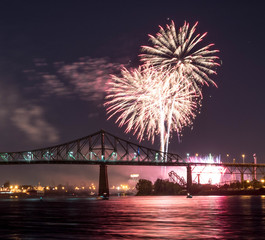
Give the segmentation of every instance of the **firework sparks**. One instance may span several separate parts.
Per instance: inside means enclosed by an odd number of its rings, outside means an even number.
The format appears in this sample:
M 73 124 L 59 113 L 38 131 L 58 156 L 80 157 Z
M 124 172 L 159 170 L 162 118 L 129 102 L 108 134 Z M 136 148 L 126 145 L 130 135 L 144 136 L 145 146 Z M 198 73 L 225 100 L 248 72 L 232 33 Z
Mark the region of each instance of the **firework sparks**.
M 211 83 L 215 86 L 217 86 L 215 82 L 208 76 L 216 73 L 215 68 L 220 64 L 216 62 L 219 58 L 213 54 L 220 51 L 217 50 L 209 50 L 215 44 L 210 44 L 198 49 L 198 45 L 203 39 L 207 33 L 194 35 L 198 21 L 190 30 L 189 24 L 185 22 L 183 26 L 177 32 L 173 20 L 170 25 L 167 25 L 165 29 L 160 26 L 160 30 L 155 36 L 149 35 L 151 41 L 154 46 L 142 46 L 142 50 L 144 53 L 140 55 L 142 61 L 146 64 L 161 68 L 167 69 L 173 72 L 177 72 L 184 77 L 193 83 L 195 88 L 200 92 L 200 86 Z
M 196 91 L 192 88 L 190 83 L 180 78 L 176 78 L 176 74 L 173 74 L 168 71 L 159 71 L 151 67 L 143 68 L 139 67 L 130 71 L 124 68 L 121 73 L 122 77 L 112 76 L 112 80 L 109 84 L 108 96 L 105 105 L 108 106 L 107 111 L 110 118 L 117 114 L 118 116 L 116 122 L 119 122 L 119 126 L 127 125 L 126 132 L 133 131 L 133 135 L 137 133 L 138 140 L 141 141 L 145 135 L 154 142 L 155 135 L 160 134 L 161 149 L 162 153 L 167 149 L 169 134 L 174 130 L 180 133 L 183 127 L 191 125 L 194 118 L 198 103 Z
M 142 49 L 144 53 L 140 55 L 143 65 L 137 69 L 129 71 L 125 67 L 121 73 L 121 77 L 112 76 L 112 80 L 109 85 L 107 100 L 105 104 L 109 118 L 118 115 L 116 122 L 119 122 L 119 126 L 127 125 L 125 132 L 133 131 L 137 136 L 140 141 L 146 136 L 154 142 L 155 135 L 160 135 L 160 151 L 167 153 L 170 135 L 175 130 L 180 136 L 182 129 L 186 126 L 191 126 L 193 120 L 196 116 L 197 109 L 200 107 L 202 95 L 201 90 L 202 86 L 211 83 L 215 86 L 218 86 L 209 76 L 216 73 L 215 68 L 220 65 L 216 62 L 219 58 L 214 54 L 219 50 L 209 50 L 213 45 L 213 43 L 198 49 L 198 45 L 202 40 L 206 34 L 193 36 L 196 29 L 197 23 L 190 29 L 189 24 L 185 22 L 183 26 L 177 32 L 173 21 L 164 30 L 161 26 L 156 36 L 149 35 L 151 41 L 154 46 L 143 46 Z M 166 154 L 164 159 L 166 162 Z

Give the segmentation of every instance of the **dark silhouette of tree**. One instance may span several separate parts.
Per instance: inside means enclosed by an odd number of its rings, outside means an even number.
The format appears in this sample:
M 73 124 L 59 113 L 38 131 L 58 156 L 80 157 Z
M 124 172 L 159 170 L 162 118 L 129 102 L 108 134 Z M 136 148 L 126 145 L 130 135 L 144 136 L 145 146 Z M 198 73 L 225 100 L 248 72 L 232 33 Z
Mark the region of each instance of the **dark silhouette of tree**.
M 242 184 L 242 186 L 245 190 L 246 189 L 249 187 L 251 186 L 249 185 L 251 185 L 249 181 L 245 180 L 244 180 Z
M 144 179 L 140 179 L 136 185 L 136 188 L 138 192 L 137 191 L 137 195 L 150 195 L 152 194 L 153 186 L 151 181 Z
M 235 189 L 240 189 L 241 187 L 241 183 L 239 181 L 235 181 L 237 182 L 234 182 L 230 184 L 230 188 Z
M 219 188 L 222 189 L 226 190 L 230 187 L 229 186 L 228 184 L 225 184 L 221 187 Z
M 4 188 L 9 188 L 10 187 L 10 183 L 11 182 L 7 181 L 3 184 Z
M 177 183 L 170 182 L 167 180 L 157 179 L 155 183 L 154 184 L 154 194 L 157 195 L 175 195 L 179 193 L 182 189 L 180 185 Z
M 257 189 L 262 188 L 262 183 L 255 179 L 253 179 L 253 180 L 250 184 L 252 185 L 254 189 Z
M 155 183 L 154 184 L 154 192 L 155 194 L 159 194 L 164 193 L 164 187 L 163 180 L 161 179 L 157 179 Z

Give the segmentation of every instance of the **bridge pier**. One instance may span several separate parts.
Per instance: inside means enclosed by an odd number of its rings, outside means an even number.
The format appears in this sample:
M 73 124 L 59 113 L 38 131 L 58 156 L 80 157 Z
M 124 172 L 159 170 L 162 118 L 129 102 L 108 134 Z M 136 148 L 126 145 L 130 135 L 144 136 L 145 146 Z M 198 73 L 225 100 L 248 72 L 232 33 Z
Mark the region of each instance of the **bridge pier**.
M 244 180 L 244 172 L 241 172 L 241 182 L 243 188 Z
M 109 197 L 109 186 L 108 182 L 107 165 L 105 164 L 100 164 L 100 168 L 99 181 L 99 188 L 98 195 L 100 196 Z
M 200 184 L 200 174 L 197 174 L 198 182 L 199 186 Z
M 192 184 L 192 171 L 191 166 L 192 165 L 188 164 L 187 169 L 187 192 L 190 193 Z

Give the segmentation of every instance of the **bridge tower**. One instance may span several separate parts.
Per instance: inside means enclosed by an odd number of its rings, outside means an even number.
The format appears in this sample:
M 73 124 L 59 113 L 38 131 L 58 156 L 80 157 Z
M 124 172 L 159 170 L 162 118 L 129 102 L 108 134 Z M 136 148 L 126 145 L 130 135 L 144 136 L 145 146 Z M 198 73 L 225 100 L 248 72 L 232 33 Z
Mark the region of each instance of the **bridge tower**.
M 105 164 L 100 164 L 100 168 L 99 181 L 99 188 L 98 195 L 100 196 L 104 196 L 108 197 L 109 195 L 109 186 L 108 182 L 107 165 Z
M 187 169 L 187 192 L 190 192 L 192 184 L 192 171 L 191 166 L 192 165 L 188 164 Z
M 99 188 L 98 195 L 101 196 L 109 197 L 109 186 L 108 182 L 107 165 L 104 163 L 103 163 L 101 164 L 100 165 L 99 182 Z M 101 143 L 101 160 L 104 162 L 105 160 L 105 141 L 104 137 L 105 132 L 102 130 L 100 131 Z

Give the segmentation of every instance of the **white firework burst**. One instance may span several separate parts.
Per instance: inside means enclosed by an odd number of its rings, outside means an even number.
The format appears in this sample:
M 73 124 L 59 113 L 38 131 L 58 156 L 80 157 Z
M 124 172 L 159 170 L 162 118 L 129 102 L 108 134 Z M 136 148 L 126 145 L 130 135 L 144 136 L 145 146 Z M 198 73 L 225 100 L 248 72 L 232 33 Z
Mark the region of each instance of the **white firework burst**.
M 209 50 L 215 44 L 210 44 L 199 48 L 199 44 L 203 39 L 207 33 L 194 35 L 198 22 L 191 28 L 189 27 L 189 23 L 185 23 L 177 32 L 173 20 L 171 24 L 166 26 L 166 29 L 160 26 L 160 29 L 156 36 L 149 35 L 151 41 L 154 46 L 142 46 L 143 54 L 140 55 L 141 60 L 145 64 L 160 68 L 166 69 L 172 72 L 176 72 L 187 79 L 187 80 L 192 82 L 195 88 L 200 91 L 201 86 L 205 84 L 211 83 L 215 86 L 217 86 L 215 82 L 209 76 L 216 73 L 215 68 L 220 65 L 217 63 L 218 57 L 214 55 L 220 50 Z
M 195 118 L 198 105 L 198 96 L 194 88 L 191 87 L 191 83 L 180 77 L 176 78 L 177 75 L 164 70 L 162 71 L 149 67 L 128 70 L 124 67 L 121 72 L 121 77 L 113 76 L 109 86 L 106 105 L 109 118 L 118 115 L 116 122 L 119 122 L 119 126 L 127 125 L 125 132 L 132 131 L 138 138 L 141 141 L 145 135 L 153 142 L 155 135 L 160 134 L 160 139 L 161 151 L 167 150 L 168 141 L 171 131 L 176 130 L 179 134 L 184 126 L 188 126 L 192 124 L 192 120 Z

